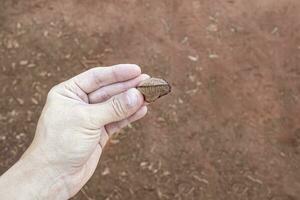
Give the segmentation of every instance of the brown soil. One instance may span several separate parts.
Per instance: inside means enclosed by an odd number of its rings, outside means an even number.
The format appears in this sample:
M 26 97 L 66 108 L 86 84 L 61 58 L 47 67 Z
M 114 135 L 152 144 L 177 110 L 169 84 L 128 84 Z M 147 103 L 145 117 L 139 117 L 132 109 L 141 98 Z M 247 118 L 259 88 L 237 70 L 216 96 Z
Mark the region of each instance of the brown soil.
M 125 199 L 148 200 L 152 199 L 223 200 L 247 199 L 292 200 L 300 199 L 300 28 L 300 0 L 110 0 L 66 0 L 62 1 L 28 0 L 24 1 L 12 0 L 2 0 L 0 8 L 0 159 L 1 174 L 16 161 L 32 140 L 37 120 L 44 103 L 47 92 L 52 86 L 92 66 L 122 63 L 136 63 L 142 66 L 144 72 L 154 76 L 166 78 L 173 86 L 173 93 L 153 104 L 147 117 L 119 134 L 106 149 L 99 166 L 92 179 L 74 199 L 89 199 L 112 200 Z

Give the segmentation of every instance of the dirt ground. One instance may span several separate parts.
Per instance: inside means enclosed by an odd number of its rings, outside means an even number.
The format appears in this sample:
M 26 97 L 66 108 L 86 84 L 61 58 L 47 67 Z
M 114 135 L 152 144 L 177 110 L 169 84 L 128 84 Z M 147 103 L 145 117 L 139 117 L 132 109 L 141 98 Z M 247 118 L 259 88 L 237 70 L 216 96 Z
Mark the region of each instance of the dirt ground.
M 300 200 L 300 0 L 110 0 L 25 0 L 1 0 L 0 15 L 0 171 L 1 174 L 15 162 L 30 143 L 33 137 L 37 121 L 48 91 L 52 86 L 93 66 L 105 66 L 120 63 L 138 63 L 146 73 L 167 79 L 173 86 L 172 94 L 153 104 L 147 117 L 118 134 L 105 150 L 100 163 L 92 179 L 74 199 L 84 199 L 117 200 L 121 199 L 144 200 L 164 199 L 179 200 L 237 200 Z

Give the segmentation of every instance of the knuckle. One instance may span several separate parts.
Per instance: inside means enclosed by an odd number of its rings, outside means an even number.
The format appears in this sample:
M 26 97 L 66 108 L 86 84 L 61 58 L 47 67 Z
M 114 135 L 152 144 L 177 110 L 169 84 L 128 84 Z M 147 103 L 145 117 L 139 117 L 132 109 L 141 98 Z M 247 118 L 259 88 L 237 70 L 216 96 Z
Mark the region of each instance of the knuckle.
M 104 90 L 105 91 L 100 92 L 98 98 L 100 101 L 105 101 L 111 98 L 111 96 L 108 92 Z
M 99 76 L 97 72 L 99 71 L 99 68 L 92 68 L 91 70 L 90 68 L 91 76 L 92 76 L 92 80 L 94 80 L 94 83 L 97 85 L 102 85 L 103 81 Z
M 117 69 L 116 66 L 112 66 L 111 68 L 111 72 L 114 80 L 117 81 L 119 80 L 117 73 Z
M 59 86 L 57 85 L 55 86 L 53 86 L 48 93 L 47 98 L 50 99 L 54 98 L 58 92 Z
M 124 118 L 122 117 L 126 116 L 126 109 L 124 105 L 120 100 L 121 99 L 115 98 L 113 98 L 112 101 L 112 105 L 114 112 L 118 118 Z

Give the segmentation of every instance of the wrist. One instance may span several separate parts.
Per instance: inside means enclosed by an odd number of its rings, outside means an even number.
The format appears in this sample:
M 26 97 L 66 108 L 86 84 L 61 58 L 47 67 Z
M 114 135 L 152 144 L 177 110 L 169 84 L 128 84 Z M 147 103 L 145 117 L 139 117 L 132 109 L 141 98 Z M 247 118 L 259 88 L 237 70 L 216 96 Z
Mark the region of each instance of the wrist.
M 54 169 L 50 166 L 31 154 L 26 154 L 12 167 L 3 175 L 1 176 L 0 183 L 0 198 L 11 199 L 67 199 L 69 198 L 67 189 L 63 180 L 63 177 L 56 173 Z
M 37 191 L 39 191 L 38 195 L 38 199 L 69 199 L 69 193 L 67 189 L 67 186 L 64 179 L 65 175 L 58 171 L 56 167 L 52 164 L 47 161 L 46 155 L 42 151 L 38 151 L 39 148 L 35 148 L 31 146 L 18 162 L 23 163 L 24 169 L 27 169 L 27 171 L 32 171 L 34 181 L 31 182 L 34 184 Z

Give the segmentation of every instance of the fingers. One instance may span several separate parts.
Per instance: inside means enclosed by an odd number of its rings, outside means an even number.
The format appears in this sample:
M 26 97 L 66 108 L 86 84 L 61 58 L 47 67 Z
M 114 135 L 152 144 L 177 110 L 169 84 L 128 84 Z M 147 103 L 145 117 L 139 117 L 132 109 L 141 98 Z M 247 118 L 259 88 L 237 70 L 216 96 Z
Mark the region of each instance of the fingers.
M 101 129 L 100 141 L 99 142 L 99 143 L 103 150 L 105 146 L 111 136 L 115 133 L 119 131 L 127 126 L 131 123 L 136 121 L 144 117 L 147 113 L 147 107 L 145 106 L 144 106 L 138 110 L 138 111 L 128 118 L 121 121 L 115 122 L 107 125 Z
M 127 118 L 132 115 L 139 110 L 142 106 L 144 102 L 144 99 L 142 95 L 137 89 L 133 88 L 131 89 L 118 95 L 114 96 L 109 100 L 103 103 L 90 105 L 87 107 L 87 111 L 90 115 L 90 119 L 95 127 L 100 127 L 108 124 L 114 122 L 120 121 Z
M 115 83 L 101 88 L 93 92 L 88 95 L 89 99 L 89 102 L 93 104 L 94 103 L 100 103 L 105 101 L 116 95 L 128 90 L 128 89 L 133 88 L 140 84 L 142 81 L 150 78 L 150 76 L 145 74 L 143 74 L 131 80 L 125 82 Z
M 141 70 L 139 66 L 132 64 L 120 64 L 122 65 L 117 65 L 109 67 L 99 67 L 93 68 L 87 71 L 80 74 L 72 79 L 78 87 L 79 87 L 87 94 L 88 94 L 102 87 L 113 83 L 130 80 L 140 75 L 141 74 Z
M 112 123 L 105 126 L 107 133 L 108 136 L 110 136 L 119 131 L 127 126 L 131 123 L 136 121 L 144 117 L 147 113 L 147 108 L 148 107 L 144 106 L 141 108 L 134 114 L 128 118 L 121 121 Z

